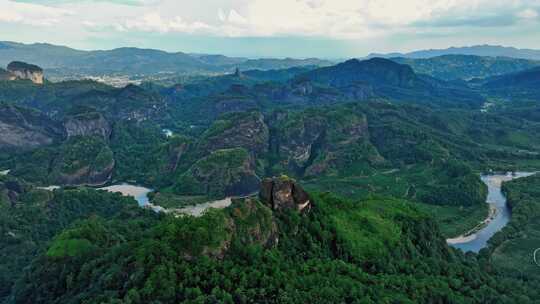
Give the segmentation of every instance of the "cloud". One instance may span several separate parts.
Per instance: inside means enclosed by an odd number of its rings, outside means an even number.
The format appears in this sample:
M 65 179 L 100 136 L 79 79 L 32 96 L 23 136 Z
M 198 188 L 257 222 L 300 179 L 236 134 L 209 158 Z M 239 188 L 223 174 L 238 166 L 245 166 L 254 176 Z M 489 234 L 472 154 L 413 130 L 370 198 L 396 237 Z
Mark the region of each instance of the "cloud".
M 519 12 L 518 12 L 517 16 L 520 18 L 525 19 L 536 19 L 539 17 L 539 13 L 535 10 L 530 8 L 526 9 L 525 9 Z
M 0 0 L 0 21 L 9 22 L 30 22 L 49 25 L 69 19 L 72 25 L 78 24 L 83 29 L 111 29 L 124 32 L 135 31 L 163 33 L 175 33 L 208 34 L 226 37 L 256 37 L 289 36 L 323 37 L 339 39 L 360 39 L 394 34 L 406 31 L 411 32 L 418 29 L 424 31 L 437 28 L 498 27 L 515 25 L 522 20 L 534 21 L 538 19 L 539 0 L 356 0 L 204 0 L 204 5 L 192 0 L 20 0 L 14 1 Z M 25 12 L 27 8 L 41 13 L 29 14 Z M 68 12 L 74 12 L 71 20 Z
M 121 24 L 116 24 L 115 28 L 120 31 L 133 30 L 152 32 L 160 32 L 162 33 L 173 32 L 192 33 L 211 30 L 213 28 L 207 24 L 198 21 L 194 22 L 185 22 L 179 15 L 169 19 L 163 18 L 160 14 L 156 12 L 144 14 L 140 19 L 128 20 Z
M 97 2 L 116 4 L 135 6 L 144 5 L 150 3 L 157 3 L 153 0 L 96 0 L 13 0 L 13 2 L 26 3 L 34 4 L 49 5 L 60 5 L 65 4 L 84 3 L 82 2 L 91 3 L 99 3 Z
M 271 41 L 294 39 L 334 41 L 344 41 L 356 47 L 369 48 L 375 41 L 385 48 L 395 48 L 396 42 L 405 43 L 402 37 L 407 37 L 408 41 L 419 41 L 426 44 L 430 41 L 444 41 L 456 44 L 460 41 L 486 43 L 489 35 L 492 41 L 512 41 L 512 35 L 520 36 L 521 41 L 530 41 L 529 47 L 536 42 L 529 37 L 540 34 L 540 0 L 309 0 L 78 0 L 0 0 L 0 30 L 22 24 L 29 29 L 17 28 L 17 32 L 29 40 L 33 37 L 37 40 L 44 39 L 42 33 L 45 27 L 56 33 L 54 39 L 64 38 L 69 45 L 68 37 L 75 37 L 79 41 L 108 41 L 108 46 L 119 40 L 136 45 L 144 44 L 149 37 L 158 37 L 156 41 L 168 37 L 168 41 L 189 36 L 196 42 L 198 38 L 209 37 L 217 41 L 246 41 L 253 38 L 261 38 Z M 419 44 L 408 43 L 417 49 Z M 250 47 L 249 43 L 241 46 Z
M 66 9 L 56 8 L 38 4 L 26 3 L 21 3 L 4 0 L 0 0 L 0 22 L 15 23 L 38 26 L 50 26 L 59 23 L 63 17 L 70 15 L 72 13 Z

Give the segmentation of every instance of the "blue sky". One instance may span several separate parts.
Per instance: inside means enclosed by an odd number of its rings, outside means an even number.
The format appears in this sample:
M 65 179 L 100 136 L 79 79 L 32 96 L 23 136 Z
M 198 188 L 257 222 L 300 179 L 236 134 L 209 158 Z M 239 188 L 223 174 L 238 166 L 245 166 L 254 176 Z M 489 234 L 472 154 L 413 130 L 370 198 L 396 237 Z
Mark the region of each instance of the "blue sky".
M 0 0 L 0 39 L 27 43 L 42 42 L 66 45 L 82 49 L 107 49 L 125 46 L 131 46 L 188 52 L 215 53 L 236 56 L 263 57 L 318 57 L 331 58 L 360 57 L 372 52 L 410 51 L 420 49 L 483 44 L 494 44 L 527 48 L 540 48 L 540 0 L 312 0 L 66 0 Z

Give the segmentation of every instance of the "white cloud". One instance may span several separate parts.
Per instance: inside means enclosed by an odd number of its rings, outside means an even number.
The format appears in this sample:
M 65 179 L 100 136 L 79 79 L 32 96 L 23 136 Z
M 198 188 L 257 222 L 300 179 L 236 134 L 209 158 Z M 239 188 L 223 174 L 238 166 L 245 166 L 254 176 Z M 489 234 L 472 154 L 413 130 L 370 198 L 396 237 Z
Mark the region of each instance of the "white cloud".
M 185 22 L 180 16 L 176 16 L 166 19 L 156 12 L 144 14 L 141 18 L 126 21 L 122 24 L 116 24 L 116 29 L 121 31 L 130 30 L 135 30 L 149 32 L 159 32 L 163 33 L 172 32 L 176 32 L 193 33 L 201 31 L 207 31 L 211 29 L 209 25 L 199 21 L 193 22 Z
M 105 0 L 95 1 L 40 1 L 49 5 L 22 3 L 6 0 L 0 0 L 0 22 L 21 23 L 35 25 L 54 25 L 63 26 L 71 31 L 79 30 L 83 34 L 90 31 L 95 37 L 99 31 L 175 33 L 204 34 L 229 37 L 262 37 L 287 36 L 320 37 L 338 39 L 359 39 L 388 36 L 399 33 L 413 33 L 417 31 L 447 34 L 475 27 L 505 27 L 512 26 L 525 19 L 530 25 L 538 21 L 538 13 L 540 9 L 540 0 L 273 0 L 157 0 L 109 1 Z
M 62 18 L 71 14 L 69 10 L 37 4 L 25 3 L 20 3 L 12 1 L 0 0 L 0 22 L 17 23 L 38 26 L 50 26 L 61 22 Z
M 539 17 L 539 15 L 537 11 L 533 9 L 528 8 L 528 9 L 523 10 L 518 13 L 518 16 L 523 19 L 535 19 Z

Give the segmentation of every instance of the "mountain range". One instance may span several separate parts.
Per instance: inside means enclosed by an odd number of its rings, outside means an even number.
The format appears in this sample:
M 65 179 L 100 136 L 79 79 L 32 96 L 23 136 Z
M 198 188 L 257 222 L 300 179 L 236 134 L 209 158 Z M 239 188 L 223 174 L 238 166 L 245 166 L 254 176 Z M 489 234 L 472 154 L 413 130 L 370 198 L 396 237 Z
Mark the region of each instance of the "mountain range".
M 494 45 L 475 45 L 477 46 L 457 47 L 452 47 L 444 49 L 437 49 L 421 50 L 405 53 L 372 53 L 367 56 L 368 58 L 377 57 L 391 58 L 392 57 L 419 58 L 428 58 L 445 55 L 472 55 L 479 56 L 502 57 L 522 58 L 523 59 L 540 60 L 540 50 L 530 49 L 523 49 Z
M 540 233 L 540 179 L 523 179 L 523 184 L 503 184 L 513 211 L 510 222 L 477 253 L 466 253 L 447 244 L 446 239 L 479 229 L 489 216 L 488 191 L 479 172 L 526 170 L 532 172 L 540 170 L 540 142 L 539 69 L 533 60 L 465 55 L 448 55 L 425 59 L 391 58 L 353 59 L 322 67 L 312 60 L 280 59 L 248 60 L 217 55 L 189 54 L 127 48 L 105 51 L 88 52 L 47 45 L 34 45 L 16 59 L 31 58 L 39 48 L 43 57 L 31 64 L 52 60 L 44 72 L 64 71 L 106 73 L 152 73 L 162 70 L 198 75 L 170 84 L 153 81 L 118 88 L 94 80 L 44 81 L 41 85 L 22 77 L 0 80 L 0 303 L 494 303 L 533 303 L 540 298 L 540 274 L 530 254 L 538 245 Z M 144 190 L 138 205 L 135 199 L 100 190 L 105 184 Z M 25 70 L 42 70 L 20 62 L 9 66 Z M 288 66 L 293 63 L 304 66 L 265 70 L 265 66 Z M 10 44 L 3 44 L 0 48 L 17 55 Z M 256 70 L 233 69 L 244 64 Z
M 110 50 L 82 51 L 63 46 L 42 43 L 26 44 L 11 42 L 0 42 L 0 65 L 6 65 L 13 60 L 31 62 L 40 66 L 46 70 L 49 75 L 92 75 L 115 74 L 129 75 L 146 74 L 144 75 L 175 73 L 180 74 L 216 74 L 233 71 L 236 67 L 243 70 L 254 69 L 280 69 L 298 66 L 325 66 L 333 63 L 329 61 L 314 58 L 302 59 L 295 59 L 289 58 L 279 59 L 273 58 L 265 59 L 235 58 L 218 55 L 189 54 L 180 52 L 171 53 L 153 49 L 143 49 L 127 47 Z
M 256 58 L 230 57 L 218 54 L 200 54 L 177 52 L 172 53 L 154 49 L 144 49 L 129 47 L 106 50 L 86 51 L 44 43 L 25 44 L 5 41 L 0 43 L 0 67 L 14 61 L 22 61 L 37 64 L 43 68 L 51 81 L 107 76 L 112 77 L 121 76 L 145 80 L 170 79 L 180 75 L 196 76 L 201 75 L 215 75 L 229 73 L 237 69 L 242 71 L 253 70 L 278 70 L 296 67 L 323 67 L 335 64 L 339 61 L 314 58 L 299 59 L 291 58 Z M 481 78 L 495 76 L 519 71 L 538 66 L 540 61 L 540 51 L 536 50 L 487 45 L 466 47 L 457 47 L 435 50 L 421 50 L 408 53 L 371 54 L 366 58 L 390 58 L 396 62 L 410 65 L 418 73 L 425 74 L 445 80 Z M 130 81 L 121 81 L 122 85 Z

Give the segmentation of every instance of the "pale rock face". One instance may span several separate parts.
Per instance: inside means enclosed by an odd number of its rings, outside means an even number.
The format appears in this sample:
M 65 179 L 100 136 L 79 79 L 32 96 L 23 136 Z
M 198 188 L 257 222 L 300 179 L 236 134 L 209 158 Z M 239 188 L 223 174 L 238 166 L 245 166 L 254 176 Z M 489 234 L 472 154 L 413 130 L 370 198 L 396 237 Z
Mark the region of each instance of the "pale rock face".
M 94 135 L 102 137 L 104 140 L 108 140 L 111 133 L 111 129 L 110 125 L 105 118 L 101 114 L 97 113 L 87 113 L 83 114 L 70 117 L 65 121 L 64 125 L 68 137 L 81 136 L 90 136 Z
M 43 84 L 44 78 L 43 72 L 36 72 L 25 70 L 23 71 L 9 71 L 12 75 L 11 80 L 21 79 L 22 80 L 31 80 L 33 83 L 38 84 Z
M 2 105 L 0 108 L 0 149 L 31 149 L 52 144 L 54 140 L 62 137 L 64 132 L 61 125 L 51 120 L 46 116 L 40 113 L 11 105 Z
M 7 66 L 7 70 L 9 74 L 9 80 L 29 80 L 36 84 L 44 84 L 44 77 L 43 70 L 39 67 L 35 65 L 29 64 L 22 62 L 14 61 Z

